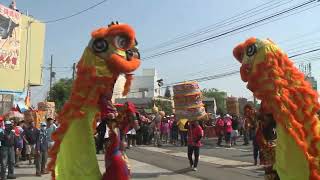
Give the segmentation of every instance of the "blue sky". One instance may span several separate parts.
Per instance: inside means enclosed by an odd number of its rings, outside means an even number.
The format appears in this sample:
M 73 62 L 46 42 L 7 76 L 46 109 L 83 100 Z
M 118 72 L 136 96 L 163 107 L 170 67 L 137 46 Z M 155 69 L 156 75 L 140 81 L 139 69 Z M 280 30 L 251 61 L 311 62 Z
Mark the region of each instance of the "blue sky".
M 54 54 L 54 66 L 70 66 L 79 59 L 90 38 L 90 32 L 94 29 L 106 25 L 113 20 L 130 24 L 135 28 L 140 49 L 148 49 L 182 34 L 189 33 L 197 30 L 267 2 L 270 0 L 215 1 L 211 0 L 134 0 L 109 0 L 109 1 L 91 10 L 70 19 L 46 25 L 45 55 L 44 64 L 49 66 L 50 54 Z M 239 65 L 232 56 L 232 50 L 235 45 L 249 37 L 254 36 L 261 38 L 270 38 L 290 53 L 294 54 L 300 50 L 316 47 L 320 47 L 320 26 L 318 18 L 320 14 L 320 6 L 307 11 L 231 36 L 226 37 L 203 45 L 143 62 L 141 68 L 156 68 L 160 76 L 168 83 L 221 73 L 239 69 Z M 17 0 L 17 7 L 25 13 L 27 9 L 29 14 L 42 21 L 50 20 L 66 16 L 91 6 L 102 0 L 57 0 L 53 1 L 45 0 Z M 251 93 L 245 88 L 245 84 L 240 79 L 240 75 L 236 75 L 201 83 L 201 87 L 206 88 L 213 87 L 225 91 L 234 96 L 250 97 Z M 48 88 L 48 71 L 44 70 L 44 86 L 32 89 L 33 102 L 42 100 Z M 305 0 L 287 1 L 289 3 L 271 11 L 238 23 L 238 25 L 272 13 Z M 71 69 L 56 69 L 58 78 L 71 77 Z M 319 81 L 320 73 L 320 61 L 313 61 L 313 74 Z M 0 4 L 9 4 L 10 0 L 0 0 Z M 142 57 L 154 54 L 141 51 Z M 207 35 L 224 32 L 225 28 Z

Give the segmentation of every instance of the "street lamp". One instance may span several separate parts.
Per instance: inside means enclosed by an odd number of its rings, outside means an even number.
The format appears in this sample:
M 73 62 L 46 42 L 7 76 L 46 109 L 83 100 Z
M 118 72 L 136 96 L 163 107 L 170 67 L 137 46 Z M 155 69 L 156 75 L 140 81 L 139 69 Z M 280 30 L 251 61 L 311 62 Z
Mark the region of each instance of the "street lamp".
M 161 96 L 161 91 L 160 90 L 163 85 L 164 85 L 163 80 L 164 79 L 161 79 L 157 80 L 157 81 L 159 88 L 159 96 Z

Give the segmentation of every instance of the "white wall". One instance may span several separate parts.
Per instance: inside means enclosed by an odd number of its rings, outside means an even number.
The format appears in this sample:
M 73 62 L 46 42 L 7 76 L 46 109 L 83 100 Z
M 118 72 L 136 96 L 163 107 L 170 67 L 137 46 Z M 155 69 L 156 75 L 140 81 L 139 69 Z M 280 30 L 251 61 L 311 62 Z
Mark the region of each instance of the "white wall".
M 144 97 L 151 98 L 159 96 L 159 92 L 158 83 L 156 82 L 158 79 L 156 70 L 153 68 L 149 68 L 151 69 L 143 69 L 142 71 L 142 75 L 139 76 L 135 75 L 132 83 L 130 92 L 127 96 L 127 98 L 140 98 Z M 124 76 L 119 76 L 114 88 L 113 99 L 113 100 L 117 98 L 126 98 L 122 96 L 125 82 L 126 81 Z M 143 92 L 141 91 L 146 90 L 148 91 Z
M 118 98 L 123 98 L 122 93 L 124 89 L 124 85 L 126 80 L 124 76 L 122 75 L 120 75 L 117 80 L 115 86 L 114 85 L 113 98 L 112 96 L 113 101 L 113 103 L 115 99 Z
M 134 79 L 131 88 L 131 90 L 127 97 L 130 98 L 142 98 L 143 96 L 153 98 L 151 97 L 155 97 L 159 95 L 158 91 L 158 86 L 156 81 L 158 80 L 156 71 L 153 67 L 152 69 L 143 69 L 142 71 L 142 75 L 140 76 L 134 76 Z M 142 92 L 143 90 L 144 89 L 148 90 L 146 92 Z M 156 90 L 157 92 L 154 91 Z

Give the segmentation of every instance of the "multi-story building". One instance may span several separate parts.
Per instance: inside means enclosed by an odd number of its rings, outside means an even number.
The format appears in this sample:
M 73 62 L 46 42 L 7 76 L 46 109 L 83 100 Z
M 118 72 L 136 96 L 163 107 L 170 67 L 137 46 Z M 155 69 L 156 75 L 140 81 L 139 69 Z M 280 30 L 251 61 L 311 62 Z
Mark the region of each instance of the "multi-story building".
M 239 103 L 237 98 L 235 97 L 228 97 L 226 101 L 227 107 L 227 111 L 229 114 L 236 115 L 240 115 L 239 108 Z
M 160 94 L 160 89 L 157 82 L 158 79 L 156 70 L 153 68 L 151 69 L 143 69 L 142 71 L 142 75 L 135 75 L 132 83 L 130 93 L 125 97 L 130 98 L 149 98 L 158 97 Z M 118 79 L 114 89 L 114 98 L 123 98 L 122 93 L 125 81 L 126 81 L 124 77 L 123 76 Z

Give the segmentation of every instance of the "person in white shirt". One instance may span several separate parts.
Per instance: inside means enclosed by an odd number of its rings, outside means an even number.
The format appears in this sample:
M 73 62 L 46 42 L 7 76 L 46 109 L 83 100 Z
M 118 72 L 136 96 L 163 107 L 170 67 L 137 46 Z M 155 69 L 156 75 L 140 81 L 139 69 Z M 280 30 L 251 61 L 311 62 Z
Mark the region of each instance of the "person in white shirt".
M 129 149 L 131 147 L 136 145 L 136 130 L 133 128 L 131 129 L 127 132 L 127 144 L 128 144 L 127 148 Z
M 54 144 L 54 142 L 52 138 L 52 134 L 56 131 L 57 127 L 54 122 L 54 119 L 52 118 L 47 118 L 47 126 L 48 140 L 48 144 L 49 150 Z

